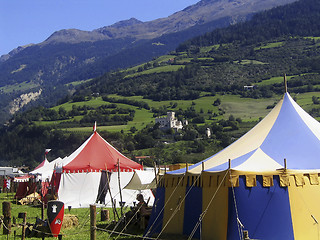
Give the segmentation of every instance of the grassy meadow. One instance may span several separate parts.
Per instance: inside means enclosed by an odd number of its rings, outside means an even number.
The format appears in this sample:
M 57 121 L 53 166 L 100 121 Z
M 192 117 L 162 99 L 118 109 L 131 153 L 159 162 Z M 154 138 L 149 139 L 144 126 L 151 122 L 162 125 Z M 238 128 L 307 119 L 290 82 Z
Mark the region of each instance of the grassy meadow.
M 207 123 L 210 123 L 210 117 L 215 112 L 219 115 L 215 119 L 223 118 L 226 119 L 231 115 L 244 121 L 255 121 L 266 116 L 271 111 L 270 106 L 272 106 L 280 100 L 283 95 L 275 95 L 271 98 L 251 99 L 253 98 L 243 98 L 237 95 L 227 95 L 229 94 L 211 96 L 207 93 L 204 92 L 200 98 L 193 100 L 154 101 L 149 99 L 145 99 L 141 96 L 137 96 L 125 97 L 113 94 L 108 96 L 113 98 L 133 100 L 147 103 L 151 109 L 165 108 L 169 111 L 186 110 L 191 107 L 195 109 L 196 112 L 201 112 L 205 118 Z M 98 129 L 113 132 L 117 132 L 121 131 L 128 132 L 133 127 L 139 130 L 143 128 L 150 123 L 154 123 L 155 119 L 151 110 L 149 110 L 126 104 L 120 103 L 116 103 L 117 107 L 136 110 L 133 121 L 129 121 L 126 125 L 100 126 L 98 125 Z M 309 93 L 293 94 L 290 96 L 294 97 L 298 104 L 307 111 L 317 107 L 313 104 L 312 99 L 313 96 L 320 97 L 320 92 L 307 92 Z M 111 102 L 103 101 L 101 97 L 96 97 L 88 101 L 80 102 L 69 102 L 52 108 L 58 111 L 61 106 L 68 111 L 72 110 L 73 105 L 78 106 L 86 105 L 90 107 L 96 108 L 102 105 L 109 104 Z M 40 125 L 54 125 L 59 128 L 59 123 L 76 120 L 81 120 L 82 116 L 74 116 L 74 117 L 66 120 L 52 121 L 42 121 L 36 122 Z M 75 127 L 73 128 L 63 128 L 63 130 L 74 132 L 91 132 L 93 127 Z M 283 77 L 275 77 L 256 84 L 261 85 L 279 83 L 283 81 Z M 213 102 L 219 98 L 222 103 L 218 106 L 213 106 Z M 289 82 L 293 76 L 288 76 L 287 78 Z M 223 115 L 218 114 L 223 110 Z
M 11 202 L 11 223 L 13 224 L 13 218 L 17 219 L 16 220 L 16 224 L 17 225 L 12 225 L 11 233 L 8 235 L 3 235 L 3 229 L 0 230 L 0 239 L 21 239 L 22 227 L 21 229 L 22 219 L 17 218 L 19 213 L 27 212 L 27 222 L 31 225 L 35 224 L 37 218 L 41 218 L 41 206 L 25 205 L 18 205 L 14 199 L 14 193 L 0 193 L 0 207 L 1 215 L 3 215 L 2 210 L 2 204 L 4 201 Z M 78 221 L 78 225 L 74 227 L 62 228 L 60 234 L 62 234 L 62 239 L 75 240 L 86 240 L 90 239 L 90 208 L 80 208 L 78 209 L 70 209 L 72 210 L 65 209 L 65 216 L 68 214 L 77 216 Z M 122 227 L 119 227 L 112 236 L 108 233 L 114 229 L 115 223 L 113 214 L 112 209 L 109 209 L 110 217 L 110 221 L 101 221 L 101 208 L 96 207 L 97 215 L 96 217 L 97 221 L 97 228 L 101 230 L 97 232 L 97 240 L 108 239 L 141 239 L 142 233 L 143 235 L 143 230 L 140 230 L 138 226 L 128 226 L 127 230 L 124 234 L 136 235 L 137 237 L 130 236 L 126 235 L 120 235 L 119 232 L 121 232 Z M 26 239 L 34 240 L 43 238 L 39 237 L 27 237 Z M 58 239 L 53 237 L 48 236 L 44 239 Z M 45 219 L 46 217 L 46 208 L 45 210 Z M 118 209 L 119 214 L 120 216 L 120 209 Z

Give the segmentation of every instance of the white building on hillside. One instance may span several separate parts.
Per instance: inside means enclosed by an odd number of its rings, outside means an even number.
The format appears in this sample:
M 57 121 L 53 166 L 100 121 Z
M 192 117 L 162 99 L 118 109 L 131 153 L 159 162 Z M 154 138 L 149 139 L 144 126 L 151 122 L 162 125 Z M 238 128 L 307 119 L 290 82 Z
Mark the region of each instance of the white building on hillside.
M 160 117 L 155 119 L 155 123 L 157 124 L 158 123 L 160 124 L 159 128 L 162 130 L 170 129 L 171 128 L 177 131 L 183 128 L 183 125 L 188 125 L 188 121 L 186 119 L 182 124 L 182 122 L 177 120 L 175 117 L 175 112 L 167 112 L 167 116 L 165 117 Z

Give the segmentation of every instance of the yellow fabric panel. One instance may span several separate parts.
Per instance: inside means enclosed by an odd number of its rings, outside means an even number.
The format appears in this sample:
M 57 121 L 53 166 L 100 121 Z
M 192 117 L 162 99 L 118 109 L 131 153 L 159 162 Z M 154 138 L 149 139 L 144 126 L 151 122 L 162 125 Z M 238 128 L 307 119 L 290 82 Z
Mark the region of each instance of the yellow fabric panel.
M 303 174 L 296 174 L 294 175 L 295 179 L 296 186 L 303 186 L 305 183 Z
M 183 181 L 182 179 L 183 183 L 182 181 L 182 186 L 186 187 L 187 185 L 188 180 L 188 176 L 184 176 Z
M 231 187 L 239 187 L 239 176 L 237 175 L 230 175 L 232 176 L 227 176 L 228 178 L 228 185 L 226 186 Z
M 294 176 L 290 176 L 290 185 L 288 188 L 291 210 L 292 219 L 294 235 L 294 239 L 296 240 L 315 239 L 319 239 L 320 236 L 320 185 L 311 185 L 308 180 L 306 175 L 304 177 L 305 181 L 305 185 L 296 187 Z M 313 218 L 313 217 L 319 222 L 318 225 Z
M 185 186 L 181 186 L 181 184 L 177 185 L 178 182 L 178 177 L 172 181 L 176 183 L 176 185 L 166 188 L 165 193 L 165 204 L 163 222 L 164 233 L 177 234 L 182 234 L 183 232 L 184 209 L 184 200 L 185 196 L 186 188 Z
M 273 186 L 273 176 L 272 175 L 270 176 L 263 176 L 263 187 L 269 187 Z
M 210 185 L 210 180 L 211 180 L 210 176 L 203 176 L 202 179 L 203 183 L 203 187 L 209 187 Z
M 249 187 L 255 187 L 257 185 L 256 182 L 256 176 L 254 175 L 246 175 L 246 186 Z
M 319 185 L 319 180 L 318 173 L 314 173 L 316 174 L 309 174 L 310 184 L 313 185 Z
M 208 208 L 207 212 L 205 213 L 204 218 L 202 222 L 202 240 L 225 240 L 227 237 L 228 213 L 228 186 L 224 186 L 226 185 L 222 183 L 220 188 L 217 192 L 218 186 L 217 184 L 212 184 L 210 187 L 206 186 L 203 189 L 203 203 L 202 208 L 204 212 Z M 217 181 L 217 174 L 210 177 L 216 179 L 211 181 Z M 220 176 L 220 180 L 219 185 L 224 176 Z M 213 197 L 216 192 L 215 198 Z M 211 205 L 209 204 L 212 199 Z
M 289 176 L 285 174 L 281 174 L 283 175 L 279 175 L 280 181 L 280 186 L 282 187 L 286 187 L 290 185 L 289 178 Z

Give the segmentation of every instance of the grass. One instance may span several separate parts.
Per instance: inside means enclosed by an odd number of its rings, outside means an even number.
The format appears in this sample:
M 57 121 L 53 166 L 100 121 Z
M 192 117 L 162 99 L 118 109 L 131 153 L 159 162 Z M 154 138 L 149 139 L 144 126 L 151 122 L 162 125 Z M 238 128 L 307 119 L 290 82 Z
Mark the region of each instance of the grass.
M 41 218 L 41 210 L 40 206 L 36 206 L 18 205 L 14 199 L 14 193 L 0 193 L 0 201 L 1 203 L 5 201 L 11 202 L 11 214 L 12 218 L 11 223 L 13 223 L 13 217 L 16 218 L 17 225 L 12 225 L 11 233 L 7 236 L 0 232 L 0 239 L 21 239 L 22 228 L 18 225 L 22 223 L 22 219 L 17 218 L 19 213 L 26 212 L 27 214 L 27 223 L 35 224 L 37 218 Z M 73 227 L 65 229 L 62 229 L 60 233 L 63 235 L 63 239 L 74 240 L 85 240 L 90 239 L 90 208 L 80 208 L 78 209 L 70 209 L 72 210 L 65 209 L 65 215 L 68 214 L 76 215 L 78 219 L 79 224 L 77 227 Z M 138 237 L 131 237 L 125 236 L 121 237 L 115 234 L 111 238 L 108 232 L 99 230 L 97 232 L 97 240 L 108 239 L 141 239 L 142 233 L 143 235 L 143 230 L 141 230 L 136 226 L 130 226 L 126 232 L 130 234 L 140 236 Z M 112 209 L 109 209 L 110 217 L 110 221 L 101 221 L 101 208 L 96 208 L 97 214 L 97 229 L 107 230 L 106 229 L 112 230 L 114 225 L 114 218 L 113 214 Z M 39 240 L 42 237 L 29 237 L 25 239 Z M 47 236 L 46 239 L 58 239 L 56 238 Z M 0 210 L 2 214 L 2 203 L 0 206 Z M 119 208 L 118 210 L 119 214 L 120 212 Z M 45 213 L 45 219 L 46 217 L 46 211 Z
M 268 63 L 259 62 L 261 61 L 253 60 L 244 59 L 239 61 L 234 61 L 234 63 L 238 63 L 243 65 L 252 64 L 261 65 L 266 64 Z
M 23 64 L 21 65 L 19 65 L 21 66 L 17 69 L 11 72 L 11 74 L 22 71 L 25 67 L 26 68 L 27 65 Z
M 68 111 L 72 110 L 72 106 L 75 105 L 76 107 L 80 106 L 87 105 L 91 107 L 99 107 L 99 106 L 108 104 L 108 102 L 103 101 L 101 97 L 96 97 L 98 98 L 93 98 L 89 101 L 81 102 L 69 102 L 56 106 L 51 109 L 58 111 L 60 107 L 62 107 L 66 110 Z
M 221 110 L 225 113 L 217 118 L 222 118 L 227 119 L 232 114 L 235 118 L 239 117 L 244 121 L 255 121 L 262 117 L 266 116 L 271 110 L 266 108 L 279 101 L 282 95 L 275 96 L 271 98 L 259 99 L 243 98 L 237 95 L 221 95 L 211 96 L 207 93 L 203 92 L 200 98 L 193 100 L 180 100 L 158 101 L 154 101 L 150 99 L 145 99 L 141 96 L 135 96 L 125 97 L 113 94 L 108 96 L 113 98 L 126 99 L 145 102 L 152 108 L 166 107 L 168 111 L 186 110 L 192 106 L 196 112 L 202 112 L 206 120 L 211 116 L 211 113 L 219 113 Z M 126 125 L 100 126 L 98 125 L 99 130 L 104 130 L 112 132 L 118 132 L 120 131 L 129 132 L 131 127 L 134 127 L 139 130 L 145 127 L 146 125 L 155 121 L 151 110 L 141 109 L 131 105 L 116 103 L 119 108 L 126 108 L 135 110 L 135 116 L 133 121 L 129 121 Z M 92 107 L 98 107 L 102 105 L 109 104 L 109 102 L 103 101 L 101 97 L 97 97 L 85 102 L 69 102 L 53 108 L 57 111 L 60 107 L 64 107 L 66 110 L 71 111 L 73 105 L 80 106 L 86 105 Z M 312 103 L 312 96 L 319 97 L 319 93 L 315 92 L 311 93 L 296 94 L 297 101 L 299 105 L 308 111 L 317 106 Z M 83 116 L 75 116 L 74 118 L 60 121 L 40 121 L 36 124 L 43 125 L 54 125 L 59 127 L 59 123 L 66 121 L 80 120 Z M 92 131 L 92 127 L 77 127 L 75 128 L 67 128 L 61 129 L 66 131 L 83 133 Z M 283 77 L 275 77 L 256 84 L 260 86 L 283 82 Z M 213 103 L 217 98 L 221 99 L 221 106 L 213 106 Z M 286 77 L 289 83 L 291 78 L 295 77 L 295 75 Z M 173 108 L 173 104 L 177 105 Z
M 184 67 L 184 65 L 165 65 L 167 66 L 162 66 L 154 68 L 149 69 L 141 72 L 139 72 L 132 74 L 127 75 L 125 78 L 129 78 L 137 76 L 152 74 L 156 73 L 171 72 L 178 71 L 179 69 Z
M 158 108 L 166 106 L 168 110 L 173 111 L 180 109 L 185 110 L 192 106 L 197 112 L 203 111 L 202 112 L 209 117 L 208 112 L 218 112 L 220 107 L 225 113 L 221 118 L 228 118 L 231 114 L 241 118 L 245 121 L 250 121 L 258 119 L 265 116 L 270 111 L 266 109 L 268 105 L 272 105 L 279 97 L 267 99 L 257 99 L 257 100 L 242 98 L 240 96 L 228 95 L 204 96 L 198 99 L 194 100 L 161 101 L 154 101 L 149 99 L 145 99 L 141 96 L 124 97 L 116 95 L 109 95 L 113 98 L 127 98 L 131 100 L 142 101 L 146 102 L 151 108 Z M 128 132 L 132 126 L 137 129 L 141 129 L 151 122 L 154 122 L 153 113 L 148 110 L 129 105 L 117 103 L 117 107 L 135 109 L 135 118 L 126 125 L 102 126 L 98 126 L 99 130 L 106 130 L 112 132 L 117 132 L 121 131 Z M 67 103 L 52 108 L 56 110 L 63 106 L 66 110 L 71 110 L 73 105 L 79 106 L 86 105 L 93 107 L 97 107 L 109 103 L 104 101 L 100 98 L 95 98 L 85 102 Z M 38 124 L 45 125 L 57 125 L 61 122 L 66 121 L 71 121 L 74 119 L 79 120 L 82 116 L 76 116 L 75 118 L 61 121 L 44 121 L 38 122 Z M 62 129 L 71 132 L 92 132 L 92 127 L 78 127 L 74 128 Z M 223 103 L 219 106 L 213 106 L 213 102 L 219 97 Z M 173 102 L 177 104 L 175 108 L 171 108 Z
M 278 77 L 273 77 L 269 79 L 265 80 L 260 81 L 262 82 L 255 83 L 255 85 L 260 86 L 272 85 L 277 83 L 280 84 L 278 83 L 283 83 L 284 79 L 283 75 Z M 314 73 L 307 73 L 305 74 L 296 75 L 286 76 L 286 77 L 288 84 L 290 80 L 291 79 L 295 77 L 306 75 L 310 75 Z M 287 85 L 290 87 L 290 84 Z M 313 86 L 316 87 L 316 85 Z
M 316 41 L 320 40 L 320 37 L 304 37 L 305 39 L 309 39 L 316 40 Z
M 28 81 L 30 82 L 26 82 L 26 81 L 24 82 L 11 85 L 7 85 L 3 87 L 0 87 L 0 92 L 7 93 L 17 92 L 22 91 L 28 90 L 39 86 L 40 85 L 35 83 Z
M 77 86 L 87 82 L 89 82 L 93 80 L 93 78 L 89 79 L 80 81 L 76 81 L 66 84 L 66 86 L 72 85 L 73 86 Z
M 282 42 L 276 42 L 265 44 L 265 45 L 254 48 L 254 50 L 258 50 L 272 48 L 278 47 L 282 46 L 284 42 L 280 41 Z
M 220 46 L 217 44 L 215 45 L 205 47 L 201 47 L 200 49 L 200 53 L 205 53 L 210 52 L 213 48 L 216 49 Z
M 270 109 L 267 109 L 267 106 L 271 105 L 275 102 L 276 102 L 280 99 L 280 95 L 273 98 L 265 99 L 257 99 L 253 100 L 248 98 L 241 98 L 238 96 L 230 95 L 220 96 L 221 102 L 221 107 L 225 112 L 224 116 L 228 117 L 232 114 L 235 118 L 239 117 L 243 119 L 245 121 L 255 121 L 259 119 L 261 117 L 265 117 L 270 111 Z
M 283 83 L 284 79 L 284 77 L 282 76 L 278 77 L 273 77 L 269 79 L 265 80 L 262 81 L 255 84 L 255 85 L 262 86 L 270 85 L 278 83 Z M 290 79 L 298 75 L 293 75 L 291 76 L 286 76 L 288 83 L 290 80 Z

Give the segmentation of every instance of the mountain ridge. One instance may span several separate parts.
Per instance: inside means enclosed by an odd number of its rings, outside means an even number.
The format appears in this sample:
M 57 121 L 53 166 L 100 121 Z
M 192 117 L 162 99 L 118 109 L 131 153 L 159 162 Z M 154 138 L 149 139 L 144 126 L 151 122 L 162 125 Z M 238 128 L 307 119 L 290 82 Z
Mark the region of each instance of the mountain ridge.
M 247 19 L 256 11 L 292 2 L 296 0 L 284 0 L 280 1 L 270 0 L 266 1 L 258 0 L 237 0 L 233 1 L 223 0 L 203 0 L 197 3 L 171 15 L 167 18 L 162 18 L 147 22 L 142 22 L 134 18 L 118 22 L 106 27 L 99 28 L 91 31 L 85 31 L 74 29 L 56 31 L 42 43 L 20 48 L 10 52 L 9 56 L 1 57 L 0 64 L 0 90 L 9 85 L 14 86 L 18 84 L 30 83 L 30 88 L 16 89 L 9 94 L 4 91 L 0 91 L 1 109 L 7 111 L 9 104 L 8 99 L 14 99 L 22 94 L 35 91 L 39 88 L 43 89 L 41 96 L 36 100 L 49 106 L 53 104 L 54 94 L 61 96 L 72 90 L 63 85 L 71 82 L 85 80 L 100 76 L 106 72 L 139 64 L 174 50 L 181 43 L 188 39 L 205 33 L 214 29 L 236 23 Z M 215 19 L 209 23 L 209 19 Z M 9 115 L 3 118 L 7 119 Z
M 83 39 L 78 38 L 79 42 L 88 40 L 87 34 L 92 34 L 92 39 L 96 38 L 98 40 L 105 40 L 129 37 L 133 37 L 137 39 L 149 39 L 158 37 L 164 34 L 168 34 L 184 30 L 188 28 L 225 17 L 230 16 L 235 18 L 242 17 L 250 13 L 269 9 L 273 7 L 290 3 L 297 0 L 283 0 L 279 1 L 271 0 L 267 1 L 253 0 L 237 0 L 233 1 L 217 0 L 203 0 L 199 2 L 173 14 L 167 17 L 145 22 L 140 21 L 134 18 L 117 22 L 109 26 L 102 27 L 91 31 L 83 31 Z M 68 33 L 68 30 L 61 30 L 63 34 L 57 31 L 42 43 L 48 43 L 52 41 L 69 42 L 67 37 L 61 37 L 65 34 L 68 35 L 73 33 Z M 81 37 L 81 30 L 78 30 L 78 37 Z M 74 37 L 69 40 L 74 43 Z

